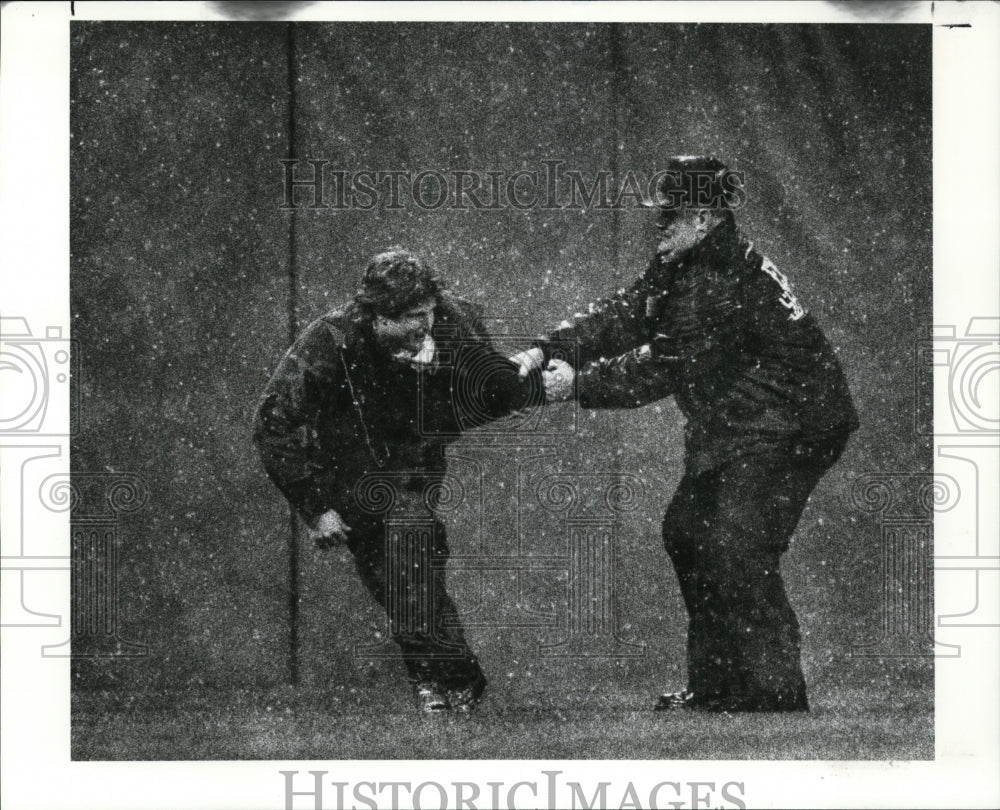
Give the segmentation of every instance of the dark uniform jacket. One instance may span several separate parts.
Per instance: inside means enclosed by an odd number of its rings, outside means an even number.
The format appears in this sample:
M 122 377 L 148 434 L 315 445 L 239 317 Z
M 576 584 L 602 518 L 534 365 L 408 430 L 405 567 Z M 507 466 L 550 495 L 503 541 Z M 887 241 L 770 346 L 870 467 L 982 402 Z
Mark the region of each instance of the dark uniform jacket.
M 857 428 L 857 417 L 839 361 L 817 324 L 793 294 L 785 277 L 729 224 L 719 225 L 695 248 L 669 263 L 657 256 L 633 286 L 593 305 L 540 343 L 547 355 L 567 341 L 577 343 L 578 396 L 582 407 L 638 407 L 672 394 L 686 419 L 686 465 L 695 474 L 710 470 L 741 454 L 792 439 Z
M 269 477 L 308 522 L 329 509 L 350 515 L 355 511 L 354 487 L 362 476 L 372 471 L 403 470 L 441 475 L 445 468 L 444 446 L 462 432 L 525 406 L 540 387 L 537 378 L 519 381 L 514 364 L 496 352 L 477 319 L 478 311 L 469 303 L 445 294 L 435 311 L 434 335 L 437 349 L 434 365 L 420 371 L 391 359 L 375 342 L 373 334 L 354 304 L 328 313 L 310 324 L 283 358 L 265 390 L 256 414 L 254 438 Z

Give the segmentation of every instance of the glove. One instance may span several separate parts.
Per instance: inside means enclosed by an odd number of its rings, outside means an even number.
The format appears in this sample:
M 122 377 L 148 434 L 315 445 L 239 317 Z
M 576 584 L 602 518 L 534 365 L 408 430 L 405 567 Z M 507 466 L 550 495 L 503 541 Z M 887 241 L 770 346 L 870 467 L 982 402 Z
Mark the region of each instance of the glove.
M 563 360 L 554 359 L 549 361 L 548 365 L 542 373 L 543 382 L 547 401 L 554 402 L 569 399 L 573 396 L 575 372 L 572 366 Z
M 309 538 L 314 541 L 319 548 L 326 549 L 347 541 L 347 536 L 352 530 L 343 520 L 337 511 L 331 509 L 319 516 L 309 527 Z

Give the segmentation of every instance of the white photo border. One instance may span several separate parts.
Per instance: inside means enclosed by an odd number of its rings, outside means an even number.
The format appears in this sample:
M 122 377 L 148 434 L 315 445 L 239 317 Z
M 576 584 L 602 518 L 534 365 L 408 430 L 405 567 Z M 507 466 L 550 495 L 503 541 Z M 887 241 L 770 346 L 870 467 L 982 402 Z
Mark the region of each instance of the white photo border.
M 599 778 L 620 787 L 608 792 L 618 801 L 627 782 L 642 793 L 661 781 L 743 783 L 742 799 L 749 807 L 999 807 L 1000 626 L 937 626 L 938 641 L 961 646 L 962 655 L 937 659 L 934 762 L 754 761 L 541 761 L 71 762 L 69 658 L 41 658 L 38 645 L 62 642 L 69 628 L 2 628 L 2 805 L 13 810 L 221 809 L 285 808 L 284 770 L 327 772 L 326 781 L 479 782 L 486 797 L 489 782 L 545 781 L 544 770 L 561 770 L 560 778 L 594 786 Z M 966 329 L 972 320 L 998 318 L 1000 246 L 1000 155 L 1000 5 L 985 3 L 834 3 L 560 2 L 408 3 L 306 3 L 285 20 L 495 20 L 542 21 L 908 23 L 933 26 L 934 248 L 934 324 Z M 3 7 L 0 85 L 0 255 L 2 313 L 69 331 L 69 3 L 14 2 Z M 963 507 L 936 516 L 937 557 L 944 543 L 960 543 L 977 519 L 984 556 L 970 563 L 995 576 L 998 527 L 995 493 L 997 467 L 980 470 L 982 490 L 993 503 L 972 516 Z M 75 19 L 164 20 L 224 20 L 212 3 L 74 3 Z M 69 575 L 56 564 L 48 581 L 56 583 L 47 605 L 69 617 Z M 964 604 L 964 595 L 951 593 L 939 571 L 935 605 Z M 948 450 L 969 440 L 936 438 L 935 463 L 947 463 Z M 947 408 L 952 393 L 946 379 L 935 379 L 935 406 Z M 18 532 L 9 507 L 0 510 L 3 533 Z M 535 806 L 545 798 L 523 790 L 514 806 Z M 999 451 L 996 433 L 970 441 L 976 446 Z M 55 522 L 47 522 L 64 540 L 68 558 L 68 518 Z M 10 469 L 3 475 L 5 508 L 14 499 Z M 58 457 L 65 473 L 69 472 L 68 437 Z M 311 806 L 308 799 L 297 799 L 296 807 Z

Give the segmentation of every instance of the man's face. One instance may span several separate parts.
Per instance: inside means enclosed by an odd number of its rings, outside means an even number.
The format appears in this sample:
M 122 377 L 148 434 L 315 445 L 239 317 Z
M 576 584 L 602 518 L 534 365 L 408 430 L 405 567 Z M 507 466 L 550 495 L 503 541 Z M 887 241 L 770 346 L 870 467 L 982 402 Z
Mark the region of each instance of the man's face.
M 433 351 L 433 341 L 430 334 L 434 324 L 434 310 L 437 303 L 433 298 L 412 307 L 394 317 L 377 315 L 373 323 L 373 330 L 378 344 L 396 360 L 403 362 L 429 362 L 430 359 L 423 356 Z
M 667 260 L 676 257 L 695 246 L 707 235 L 714 223 L 705 211 L 684 208 L 671 217 L 659 214 L 656 225 L 661 233 L 657 249 L 658 255 Z

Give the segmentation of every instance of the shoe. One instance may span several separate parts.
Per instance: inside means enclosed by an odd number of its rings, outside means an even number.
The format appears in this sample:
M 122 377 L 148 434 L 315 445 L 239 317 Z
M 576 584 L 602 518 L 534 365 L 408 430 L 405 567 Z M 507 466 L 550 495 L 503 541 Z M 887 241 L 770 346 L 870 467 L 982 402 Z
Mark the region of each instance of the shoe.
M 467 714 L 472 712 L 478 705 L 486 688 L 487 682 L 485 677 L 481 676 L 470 684 L 461 688 L 447 690 L 448 701 L 451 708 L 459 713 Z
M 448 711 L 450 707 L 448 699 L 443 689 L 434 681 L 420 681 L 413 685 L 415 701 L 418 709 L 422 714 L 439 714 Z
M 712 713 L 794 712 L 808 712 L 808 704 L 803 696 L 802 700 L 782 702 L 774 699 L 767 700 L 719 696 L 703 697 L 690 690 L 683 690 L 679 692 L 662 694 L 654 707 L 655 711 L 685 710 Z
M 696 702 L 695 693 L 687 689 L 676 692 L 661 694 L 658 699 L 654 707 L 654 711 L 668 711 L 682 709 L 690 709 L 695 708 Z
M 679 710 L 709 712 L 726 713 L 740 710 L 732 700 L 716 696 L 710 697 L 705 697 L 691 690 L 686 689 L 679 692 L 660 694 L 653 711 L 670 711 Z

